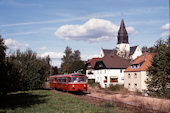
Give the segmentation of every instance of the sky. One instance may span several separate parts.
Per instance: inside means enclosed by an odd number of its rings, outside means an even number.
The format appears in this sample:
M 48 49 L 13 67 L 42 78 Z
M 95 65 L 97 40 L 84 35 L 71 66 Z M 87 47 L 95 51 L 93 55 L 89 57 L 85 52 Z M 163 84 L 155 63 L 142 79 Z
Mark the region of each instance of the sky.
M 122 18 L 123 18 L 129 37 L 129 42 L 131 46 L 139 45 L 140 49 L 144 46 L 150 47 L 154 45 L 157 40 L 162 39 L 166 40 L 169 33 L 169 0 L 0 0 L 0 12 L 1 16 L 0 21 L 0 34 L 4 40 L 9 49 L 8 50 L 14 51 L 18 49 L 24 51 L 29 48 L 36 52 L 39 56 L 43 57 L 50 56 L 52 65 L 60 67 L 62 55 L 67 45 L 74 51 L 78 49 L 81 53 L 82 60 L 87 60 L 94 57 L 98 57 L 100 52 L 101 48 L 108 49 L 112 49 L 116 47 L 117 41 L 117 34 Z

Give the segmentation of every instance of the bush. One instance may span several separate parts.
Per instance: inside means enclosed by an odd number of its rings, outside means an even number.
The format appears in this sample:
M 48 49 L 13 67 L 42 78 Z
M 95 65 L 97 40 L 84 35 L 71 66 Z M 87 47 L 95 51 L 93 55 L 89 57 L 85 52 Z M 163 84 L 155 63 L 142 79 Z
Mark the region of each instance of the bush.
M 101 88 L 100 83 L 96 82 L 93 80 L 88 80 L 88 84 L 93 87 L 96 87 Z
M 88 79 L 88 84 L 91 86 L 96 82 L 92 79 Z
M 114 91 L 120 91 L 120 89 L 125 88 L 123 87 L 125 86 L 121 85 L 116 84 L 116 85 L 111 84 L 108 88 L 109 90 Z
M 135 92 L 136 95 L 142 95 L 142 92 L 137 89 Z

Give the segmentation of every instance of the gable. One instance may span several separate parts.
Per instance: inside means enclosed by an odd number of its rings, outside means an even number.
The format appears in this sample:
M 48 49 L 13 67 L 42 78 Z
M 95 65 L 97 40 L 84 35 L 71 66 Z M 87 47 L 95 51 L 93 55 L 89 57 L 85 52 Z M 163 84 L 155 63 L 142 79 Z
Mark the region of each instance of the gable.
M 106 67 L 104 63 L 102 62 L 104 61 L 100 61 L 96 62 L 96 65 L 94 67 L 94 69 L 98 70 L 99 69 L 106 69 Z
M 148 53 L 146 53 L 142 55 L 133 60 L 133 64 L 132 62 L 131 66 L 128 67 L 125 71 L 125 72 L 140 71 L 146 71 L 147 70 L 150 65 L 151 67 L 152 54 Z

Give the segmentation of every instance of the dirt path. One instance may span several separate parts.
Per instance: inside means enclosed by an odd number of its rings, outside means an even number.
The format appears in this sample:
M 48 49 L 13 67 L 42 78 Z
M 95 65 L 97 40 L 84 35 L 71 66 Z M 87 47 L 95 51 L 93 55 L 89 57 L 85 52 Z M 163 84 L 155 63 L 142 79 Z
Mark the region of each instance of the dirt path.
M 118 92 L 116 92 L 105 90 L 100 89 L 98 88 L 90 87 L 88 88 L 89 94 L 86 95 L 88 96 L 100 98 L 107 100 L 120 102 L 126 104 L 135 106 L 139 107 L 144 108 L 144 107 L 148 109 L 161 111 L 163 112 L 170 113 L 170 100 L 166 99 L 162 99 L 150 97 L 139 96 L 132 94 L 122 94 Z

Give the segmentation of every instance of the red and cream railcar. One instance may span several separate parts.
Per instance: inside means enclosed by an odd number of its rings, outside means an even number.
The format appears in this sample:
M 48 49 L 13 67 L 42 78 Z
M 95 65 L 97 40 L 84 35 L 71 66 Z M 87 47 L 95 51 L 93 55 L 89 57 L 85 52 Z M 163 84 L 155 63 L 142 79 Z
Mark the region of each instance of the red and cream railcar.
M 50 76 L 50 84 L 49 82 L 50 88 L 52 88 L 59 89 L 67 91 L 87 91 L 87 79 L 86 75 L 82 74 L 70 74 L 68 75 L 58 75 Z

